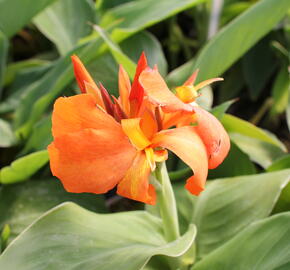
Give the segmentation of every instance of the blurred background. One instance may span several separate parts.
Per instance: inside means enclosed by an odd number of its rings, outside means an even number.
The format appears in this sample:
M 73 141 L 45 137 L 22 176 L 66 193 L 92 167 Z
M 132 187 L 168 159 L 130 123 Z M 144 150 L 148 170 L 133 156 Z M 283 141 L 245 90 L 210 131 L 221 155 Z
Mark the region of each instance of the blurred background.
M 290 148 L 289 128 L 290 124 L 289 79 L 290 16 L 288 0 L 152 0 L 48 0 L 0 0 L 0 184 L 0 228 L 6 224 L 13 224 L 12 237 L 16 235 L 36 217 L 64 200 L 73 200 L 90 209 L 101 212 L 105 209 L 103 199 L 97 204 L 93 195 L 75 195 L 64 192 L 58 181 L 51 181 L 46 148 L 51 141 L 51 111 L 54 100 L 60 96 L 69 96 L 79 93 L 72 70 L 70 56 L 75 53 L 81 58 L 96 81 L 101 81 L 111 94 L 116 94 L 118 87 L 117 77 L 119 61 L 126 68 L 129 59 L 136 63 L 144 50 L 152 67 L 156 63 L 172 89 L 182 84 L 195 69 L 200 68 L 198 81 L 220 76 L 225 80 L 203 89 L 199 104 L 216 115 L 231 135 L 232 145 L 230 154 L 222 166 L 210 172 L 209 179 L 242 175 L 248 175 L 290 167 L 290 159 L 287 153 Z M 168 165 L 173 181 L 183 179 L 187 173 L 187 167 L 171 155 Z M 290 196 L 280 199 L 275 211 L 281 211 L 289 206 Z M 137 208 L 124 199 L 123 204 L 114 207 L 109 199 L 109 206 L 116 210 Z M 93 24 L 101 26 L 102 35 L 94 29 Z

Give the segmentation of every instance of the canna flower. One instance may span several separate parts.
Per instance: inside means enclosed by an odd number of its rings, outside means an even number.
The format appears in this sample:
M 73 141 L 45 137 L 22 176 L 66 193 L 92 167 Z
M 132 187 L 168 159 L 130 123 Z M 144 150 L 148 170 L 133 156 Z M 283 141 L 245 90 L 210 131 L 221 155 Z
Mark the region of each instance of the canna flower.
M 229 138 L 222 133 L 217 135 L 216 132 L 224 131 L 221 125 L 213 116 L 170 92 L 156 68 L 150 69 L 147 65 L 146 57 L 143 53 L 139 60 L 132 85 L 125 70 L 120 65 L 119 74 L 119 98 L 111 97 L 102 84 L 96 84 L 77 56 L 72 56 L 75 76 L 82 93 L 71 97 L 60 97 L 55 101 L 52 119 L 52 131 L 54 140 L 48 147 L 51 171 L 55 176 L 59 178 L 67 191 L 77 193 L 86 192 L 99 194 L 104 193 L 117 186 L 117 193 L 122 196 L 150 204 L 156 204 L 156 195 L 154 186 L 149 183 L 149 176 L 156 166 L 156 162 L 167 160 L 167 149 L 173 152 L 192 168 L 194 175 L 187 180 L 186 188 L 193 194 L 198 195 L 204 188 L 209 165 L 221 163 L 227 153 L 224 142 Z M 199 123 L 195 126 L 191 124 L 197 119 Z M 218 139 L 218 145 L 214 148 L 213 146 Z M 214 130 L 213 123 L 218 129 Z

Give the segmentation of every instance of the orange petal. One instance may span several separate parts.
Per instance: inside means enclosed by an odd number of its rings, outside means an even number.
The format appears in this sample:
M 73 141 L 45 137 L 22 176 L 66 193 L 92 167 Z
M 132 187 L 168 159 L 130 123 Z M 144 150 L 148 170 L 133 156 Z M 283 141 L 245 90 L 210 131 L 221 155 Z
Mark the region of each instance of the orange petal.
M 221 164 L 227 155 L 229 151 L 230 147 L 230 140 L 228 135 L 221 123 L 211 114 L 203 109 L 199 107 L 194 107 L 196 112 L 197 126 L 194 127 L 196 131 L 201 138 L 206 147 L 209 159 L 209 168 L 212 169 L 216 168 L 220 164 Z
M 146 108 L 142 114 L 142 117 L 140 122 L 140 126 L 142 130 L 148 139 L 151 139 L 153 136 L 158 130 L 158 126 L 153 113 L 151 110 L 147 109 Z
M 119 85 L 119 93 L 122 107 L 126 115 L 130 115 L 130 107 L 129 98 L 131 87 L 131 85 L 129 77 L 127 73 L 121 65 L 120 64 L 119 71 L 119 77 L 118 81 Z
M 96 100 L 94 96 L 90 94 L 81 94 L 70 97 L 61 97 L 56 100 L 53 111 L 52 118 L 52 128 L 53 136 L 56 137 L 68 134 L 69 133 L 81 131 L 81 130 L 86 128 L 103 129 L 109 130 L 112 129 L 120 128 L 120 124 L 119 124 L 109 115 L 105 112 L 98 108 Z
M 183 85 L 184 86 L 189 86 L 194 84 L 196 80 L 199 70 L 198 68 L 187 80 Z
M 144 90 L 142 86 L 140 84 L 138 79 L 142 71 L 147 68 L 147 61 L 144 51 L 141 55 L 137 65 L 136 71 L 132 85 L 132 86 L 129 98 L 130 102 L 130 113 L 131 117 L 136 117 L 142 104 L 143 99 L 144 95 Z
M 95 97 L 96 103 L 104 109 L 105 109 L 105 107 L 102 97 L 100 89 L 95 85 L 85 82 L 85 85 L 86 93 L 93 95 Z
M 209 79 L 202 82 L 198 84 L 194 87 L 197 91 L 198 90 L 214 82 L 218 81 L 222 81 L 225 79 L 221 78 L 211 78 L 213 79 Z
M 154 205 L 156 202 L 156 195 L 154 187 L 150 183 L 149 185 L 150 166 L 145 155 L 144 151 L 140 151 L 136 156 L 131 167 L 130 167 L 122 181 L 118 184 L 117 193 L 122 196 L 135 200 Z
M 81 192 L 98 193 L 104 193 L 113 188 L 125 175 L 132 163 L 136 154 L 136 150 L 132 147 L 127 138 L 122 131 L 121 126 L 116 129 L 102 130 L 86 129 L 59 137 L 55 138 L 54 142 L 48 146 L 48 150 L 50 158 L 50 165 L 53 175 L 59 178 L 68 192 L 81 193 Z
M 208 159 L 206 150 L 204 145 L 202 141 L 195 131 L 193 127 L 187 127 L 176 128 L 162 131 L 156 134 L 152 141 L 153 143 L 152 147 L 155 146 L 160 146 L 168 149 L 175 153 L 179 157 L 189 166 L 190 166 L 194 173 L 194 175 L 187 180 L 186 187 L 192 194 L 197 195 L 204 189 L 208 171 Z
M 139 150 L 143 150 L 144 149 L 152 143 L 148 140 L 148 139 L 143 132 L 140 127 L 140 123 L 141 119 L 139 118 L 134 118 L 130 119 L 122 119 L 121 122 L 122 127 L 124 132 L 128 137 L 133 145 Z
M 192 106 L 185 104 L 176 97 L 168 88 L 165 82 L 157 70 L 153 70 L 148 68 L 142 72 L 139 78 L 139 82 L 143 87 L 145 92 L 148 96 L 151 101 L 156 105 L 161 106 L 164 112 L 168 112 L 185 111 L 192 112 L 193 110 Z
M 73 64 L 75 76 L 80 89 L 82 93 L 86 93 L 86 91 L 85 82 L 86 82 L 93 85 L 94 86 L 96 86 L 94 81 L 77 55 L 72 55 L 71 57 Z

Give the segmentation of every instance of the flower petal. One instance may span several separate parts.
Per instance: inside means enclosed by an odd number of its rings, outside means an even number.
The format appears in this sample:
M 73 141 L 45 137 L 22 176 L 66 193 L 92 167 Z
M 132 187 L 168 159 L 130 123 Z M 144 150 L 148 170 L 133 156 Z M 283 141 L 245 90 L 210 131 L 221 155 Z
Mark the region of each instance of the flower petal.
M 104 193 L 113 188 L 125 175 L 132 163 L 136 154 L 136 150 L 131 145 L 119 126 L 117 129 L 102 130 L 86 129 L 59 137 L 55 138 L 54 142 L 48 146 L 48 150 L 50 158 L 50 165 L 53 175 L 59 178 L 68 192 L 81 193 L 81 192 L 98 193 Z
M 154 205 L 156 201 L 156 195 L 154 187 L 149 183 L 150 167 L 149 163 L 146 158 L 144 151 L 139 151 L 136 156 L 131 167 L 127 172 L 125 176 L 119 184 L 118 183 L 117 193 L 122 196 L 135 200 Z
M 184 82 L 183 86 L 189 86 L 194 84 L 196 80 L 199 70 L 198 68 L 197 70 L 195 70 L 193 74 Z
M 130 114 L 130 107 L 129 98 L 131 87 L 131 85 L 129 77 L 127 73 L 122 66 L 123 65 L 120 65 L 119 70 L 119 77 L 118 81 L 119 89 L 119 93 L 122 107 L 125 113 L 128 115 Z
M 151 144 L 151 143 L 143 132 L 140 127 L 140 123 L 141 119 L 139 118 L 134 118 L 130 119 L 122 119 L 121 122 L 122 127 L 124 132 L 128 137 L 133 145 L 139 150 L 142 150 Z
M 86 93 L 86 91 L 85 82 L 86 82 L 93 85 L 94 86 L 96 86 L 94 81 L 77 55 L 72 55 L 71 57 L 73 64 L 75 76 L 80 89 L 82 93 Z
M 137 65 L 136 71 L 132 85 L 131 91 L 129 96 L 130 104 L 130 115 L 131 117 L 135 117 L 137 116 L 143 101 L 144 94 L 144 90 L 142 86 L 140 84 L 138 79 L 142 71 L 147 68 L 147 61 L 144 51 L 141 55 Z
M 68 134 L 69 133 L 81 131 L 82 129 L 89 128 L 93 128 L 98 130 L 103 129 L 109 130 L 114 129 L 121 126 L 112 117 L 105 112 L 98 108 L 96 100 L 94 96 L 90 94 L 81 94 L 70 97 L 61 97 L 56 100 L 54 107 L 52 118 L 52 128 L 53 136 L 56 137 Z
M 152 147 L 156 146 L 160 146 L 168 149 L 175 153 L 179 157 L 188 165 L 190 166 L 194 173 L 194 175 L 187 180 L 186 187 L 192 194 L 197 195 L 204 189 L 208 171 L 208 159 L 205 147 L 202 141 L 195 131 L 193 127 L 187 127 L 176 128 L 162 131 L 156 134 L 156 135 L 153 139 L 153 143 Z
M 221 164 L 227 155 L 229 151 L 230 147 L 230 140 L 228 135 L 221 123 L 211 114 L 205 110 L 197 106 L 193 108 L 195 108 L 197 122 L 197 126 L 194 127 L 196 131 L 202 140 L 206 147 L 209 159 L 209 168 L 212 169 L 216 168 L 220 164 Z
M 145 92 L 148 96 L 151 101 L 156 105 L 161 106 L 164 112 L 170 112 L 183 111 L 192 112 L 193 110 L 192 106 L 185 104 L 174 95 L 168 88 L 165 82 L 162 77 L 157 70 L 148 68 L 142 72 L 139 78 L 139 82 L 143 87 Z

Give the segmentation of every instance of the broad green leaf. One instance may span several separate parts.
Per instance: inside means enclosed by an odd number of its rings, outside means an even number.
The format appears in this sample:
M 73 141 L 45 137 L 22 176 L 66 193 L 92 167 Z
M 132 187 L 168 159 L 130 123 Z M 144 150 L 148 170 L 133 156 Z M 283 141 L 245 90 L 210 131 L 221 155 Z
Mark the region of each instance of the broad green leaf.
M 220 30 L 213 39 L 209 41 L 199 54 L 196 60 L 191 60 L 171 73 L 168 78 L 171 85 L 179 85 L 186 80 L 195 69 L 199 68 L 200 70 L 197 80 L 200 81 L 213 77 L 219 76 L 225 71 L 259 40 L 273 28 L 283 17 L 287 12 L 290 7 L 290 2 L 287 0 L 263 0 L 258 2 L 239 16 L 226 26 Z
M 95 25 L 94 28 L 107 45 L 111 53 L 118 64 L 121 64 L 128 73 L 129 76 L 132 80 L 134 77 L 135 72 L 136 68 L 136 65 L 128 56 L 124 54 L 119 46 L 115 43 L 111 39 L 103 29 L 97 25 Z
M 14 63 L 10 70 L 10 64 L 8 66 L 5 78 L 13 81 L 12 85 L 6 89 L 5 93 L 6 93 L 8 97 L 0 103 L 0 113 L 7 113 L 12 112 L 18 108 L 21 104 L 21 102 L 26 96 L 34 85 L 34 83 L 38 80 L 49 70 L 50 66 L 46 64 L 33 65 L 32 63 L 20 63 Z M 15 69 L 12 69 L 14 65 Z
M 238 98 L 240 93 L 245 86 L 245 82 L 242 70 L 242 65 L 238 61 L 233 67 L 223 74 L 224 81 L 220 84 L 219 89 L 217 94 L 219 103 L 222 103 L 230 99 Z
M 101 39 L 94 39 L 86 43 L 71 51 L 64 57 L 55 62 L 53 68 L 32 86 L 29 90 L 29 94 L 22 100 L 21 104 L 17 109 L 15 117 L 15 126 L 23 137 L 27 137 L 34 124 L 51 104 L 55 98 L 61 94 L 63 90 L 73 79 L 73 73 L 70 60 L 70 54 L 77 54 L 82 60 L 86 64 L 96 59 L 105 52 L 105 49 L 100 40 Z M 118 36 L 114 41 L 119 43 L 135 33 L 161 21 L 168 17 L 173 15 L 197 4 L 200 3 L 200 0 L 191 1 L 187 0 L 170 0 L 170 3 L 166 0 L 155 2 L 163 5 L 167 5 L 167 9 L 161 9 L 157 11 L 151 8 L 153 7 L 142 10 L 142 21 L 136 21 L 135 25 L 134 22 L 129 16 L 127 26 L 123 24 L 123 31 L 127 30 L 127 35 Z M 132 32 L 133 25 L 134 27 Z
M 0 237 L 0 253 L 6 248 L 10 235 L 11 231 L 10 226 L 7 224 L 5 224 L 2 230 Z
M 188 224 L 192 223 L 196 224 L 198 233 L 196 241 L 197 247 L 197 253 L 199 258 L 204 257 L 211 252 L 229 240 L 253 222 L 266 217 L 270 214 L 282 190 L 290 179 L 290 169 L 276 172 L 262 174 L 220 179 L 210 181 L 200 196 L 196 198 L 184 190 L 182 194 L 181 189 L 177 198 L 178 208 L 183 209 L 181 214 Z M 178 204 L 184 204 L 184 200 L 186 205 L 181 206 Z
M 268 167 L 267 170 L 269 172 L 281 170 L 290 168 L 290 154 L 288 154 L 286 155 L 281 158 L 277 160 Z
M 248 87 L 250 96 L 253 100 L 257 100 L 261 93 L 261 92 L 269 80 L 269 78 L 273 73 L 277 67 L 277 63 L 275 54 L 270 46 L 271 37 L 267 37 L 258 42 L 254 47 L 249 50 L 242 60 L 243 72 L 244 77 Z
M 208 178 L 212 179 L 214 178 L 231 177 L 243 175 L 248 175 L 255 174 L 256 170 L 254 165 L 251 161 L 248 155 L 241 151 L 234 142 L 231 142 L 231 147 L 228 155 L 225 159 L 222 164 L 219 165 L 216 169 L 210 170 L 209 171 Z
M 236 133 L 230 133 L 230 137 L 237 145 L 241 150 L 249 156 L 251 160 L 255 162 L 264 168 L 266 168 L 271 165 L 274 161 L 280 158 L 286 154 L 283 150 L 275 145 L 269 143 L 255 138 L 246 136 Z
M 20 158 L 12 162 L 10 166 L 3 167 L 0 171 L 0 183 L 3 184 L 10 184 L 27 180 L 28 178 L 34 174 L 47 163 L 49 159 L 48 154 L 46 150 L 41 151 L 35 152 Z
M 102 27 L 106 28 L 113 24 L 117 22 L 118 23 L 117 27 L 113 30 L 112 35 L 112 39 L 115 40 L 120 38 L 120 36 L 126 36 L 131 35 L 139 30 L 154 24 L 186 9 L 188 9 L 200 3 L 205 2 L 205 0 L 161 0 L 157 1 L 153 0 L 145 0 L 141 1 L 136 1 L 124 4 L 111 9 L 104 15 L 100 23 Z
M 39 67 L 50 64 L 49 63 L 49 61 L 38 59 L 30 59 L 26 60 L 15 62 L 10 63 L 7 67 L 7 68 L 4 79 L 4 85 L 8 85 L 12 83 L 15 79 L 18 73 L 22 72 L 20 71 L 25 71 L 25 73 L 27 69 L 35 67 Z
M 263 220 L 256 222 L 240 232 L 231 240 L 206 257 L 191 268 L 193 270 L 207 270 L 211 269 L 218 270 L 231 270 L 235 269 L 260 270 L 274 270 L 272 269 L 286 270 L 290 268 L 290 213 L 282 213 Z
M 221 120 L 223 117 L 225 113 L 228 109 L 236 100 L 230 100 L 228 101 L 227 101 L 221 104 L 216 106 L 213 108 L 212 108 L 211 112 L 217 119 Z
M 8 40 L 2 32 L 0 30 L 0 101 L 1 99 L 2 91 L 2 87 L 4 75 L 6 70 L 6 61 L 8 52 L 8 48 L 9 44 L 8 45 Z
M 59 180 L 51 178 L 52 179 L 38 180 L 33 180 L 20 184 L 3 186 L 0 190 L 0 230 L 5 224 L 9 224 L 11 231 L 11 239 L 15 238 L 20 233 L 29 225 L 45 212 L 61 203 L 68 201 L 74 202 L 90 210 L 102 213 L 106 212 L 104 201 L 102 196 L 93 194 L 79 194 L 69 193 L 65 191 Z
M 20 154 L 23 155 L 29 153 L 27 152 L 32 152 L 39 151 L 45 149 L 48 145 L 49 143 L 53 141 L 51 129 L 52 128 L 51 115 L 50 115 L 43 118 L 38 122 L 34 125 L 31 133 L 23 149 Z
M 286 110 L 286 119 L 288 127 L 289 132 L 290 130 L 290 94 L 288 97 L 288 104 Z
M 10 147 L 16 144 L 17 142 L 17 140 L 12 130 L 11 126 L 8 122 L 1 119 L 0 120 L 0 147 Z
M 0 7 L 1 5 L 0 14 L 0 30 L 9 37 L 11 37 L 15 34 L 32 19 L 35 15 L 54 2 L 56 0 L 20 0 L 22 1 L 16 0 L 0 0 Z
M 235 116 L 227 114 L 225 114 L 222 120 L 222 123 L 228 132 L 239 133 L 243 135 L 257 139 L 274 145 L 283 150 L 286 150 L 285 146 L 277 139 L 272 136 L 269 135 L 269 133 L 257 127 L 250 123 Z
M 189 227 L 188 232 L 174 242 L 167 243 L 164 238 L 162 231 L 162 223 L 160 219 L 151 215 L 144 211 L 125 212 L 114 214 L 96 214 L 88 211 L 72 203 L 66 203 L 49 211 L 33 224 L 12 243 L 8 247 L 0 257 L 0 269 L 11 270 L 20 269 L 24 270 L 55 269 L 62 269 L 65 265 L 66 270 L 74 269 L 101 270 L 117 269 L 132 270 L 142 269 L 151 257 L 155 255 L 163 255 L 175 257 L 179 256 L 185 252 L 193 242 L 196 231 L 194 226 Z
M 78 40 L 87 35 L 92 31 L 92 27 L 87 22 L 95 23 L 95 10 L 92 2 L 88 0 L 59 0 L 47 8 L 45 10 L 35 17 L 34 22 L 41 32 L 47 36 L 57 47 L 60 53 L 63 55 L 67 53 L 77 45 Z
M 279 114 L 284 112 L 286 108 L 287 108 L 290 89 L 290 82 L 289 73 L 287 69 L 287 66 L 283 66 L 279 72 L 274 82 L 273 88 L 272 90 L 272 94 L 274 102 L 271 108 L 270 113 L 273 115 Z

